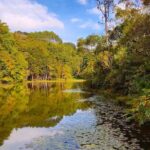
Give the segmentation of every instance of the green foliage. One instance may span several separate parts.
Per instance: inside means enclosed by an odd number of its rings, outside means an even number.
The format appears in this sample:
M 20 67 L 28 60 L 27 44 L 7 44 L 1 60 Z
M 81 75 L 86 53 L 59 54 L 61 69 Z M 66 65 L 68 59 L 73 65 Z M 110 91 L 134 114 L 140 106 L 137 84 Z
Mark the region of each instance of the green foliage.
M 1 69 L 0 76 L 0 82 L 4 83 L 15 82 L 19 82 L 24 80 L 26 76 L 26 72 L 27 64 L 26 59 L 25 61 L 24 57 L 21 52 L 18 51 L 16 47 L 15 41 L 12 34 L 10 33 L 8 28 L 6 24 L 2 23 L 0 23 L 0 71 Z
M 77 74 L 80 66 L 80 58 L 77 54 L 76 48 L 74 44 L 70 43 L 63 43 L 59 40 L 58 36 L 53 33 L 49 32 L 45 32 L 29 33 L 27 34 L 25 33 L 18 32 L 14 34 L 15 39 L 19 50 L 23 52 L 25 57 L 28 62 L 28 79 L 31 80 L 35 79 L 40 80 L 46 80 L 60 78 L 66 79 L 71 78 Z M 55 38 L 55 41 L 50 39 L 52 38 L 51 37 Z
M 51 43 L 50 45 L 49 43 L 49 47 L 48 50 L 53 62 L 52 62 L 54 70 L 56 70 L 55 76 L 57 77 L 55 78 L 71 78 L 71 76 L 75 74 L 78 68 L 79 64 L 78 57 L 76 53 L 76 49 L 73 49 L 75 48 L 71 46 L 73 45 L 65 44 L 59 44 Z M 69 73 L 70 71 L 70 75 Z
M 144 124 L 143 123 L 150 120 L 150 99 L 149 97 L 145 95 L 146 96 L 143 96 L 137 97 L 131 100 L 129 104 L 131 105 L 131 109 L 128 110 L 128 113 L 132 113 L 134 117 L 137 121 L 139 121 L 140 124 Z
M 63 43 L 59 36 L 54 33 L 55 32 L 50 32 L 46 31 L 42 32 L 27 33 L 18 31 L 14 33 L 10 33 L 8 28 L 6 24 L 0 22 L 0 52 L 1 50 L 0 57 L 0 70 L 1 68 L 0 77 L 0 82 L 7 83 L 24 81 L 25 79 L 32 80 L 49 80 L 58 78 L 69 79 L 67 78 L 79 77 L 80 72 L 81 68 L 80 68 L 82 61 L 82 55 L 76 50 L 76 46 L 72 43 Z
M 126 9 L 122 10 L 123 9 L 117 9 L 116 15 L 116 19 L 119 19 L 120 24 L 115 27 L 112 31 L 109 31 L 109 41 L 110 45 L 107 44 L 105 36 L 98 39 L 98 43 L 96 39 L 89 40 L 90 36 L 84 39 L 79 39 L 78 44 L 78 49 L 84 54 L 83 59 L 85 56 L 85 49 L 92 57 L 93 53 L 88 48 L 90 42 L 95 43 L 91 40 L 95 40 L 98 44 L 94 50 L 94 54 L 93 58 L 87 59 L 86 64 L 90 64 L 93 63 L 89 68 L 89 65 L 85 65 L 83 60 L 82 66 L 84 66 L 83 73 L 83 77 L 87 78 L 95 87 L 99 87 L 109 89 L 116 92 L 119 92 L 126 95 L 135 96 L 131 100 L 130 106 L 130 110 L 136 120 L 137 120 L 141 123 L 143 123 L 150 120 L 150 108 L 149 99 L 150 95 L 148 93 L 150 86 L 150 41 L 150 15 L 144 5 L 141 9 L 129 5 Z M 147 3 L 145 0 L 145 4 Z
M 94 35 L 90 35 L 84 39 L 83 38 L 79 38 L 77 42 L 77 47 L 79 52 L 91 52 L 89 51 L 94 52 L 95 51 L 97 46 L 99 45 L 100 41 L 102 41 L 102 37 L 98 35 L 92 34 Z
M 29 34 L 29 36 L 35 39 L 48 42 L 58 43 L 62 43 L 62 39 L 57 35 L 53 32 L 44 31 L 42 32 L 34 32 Z
M 131 102 L 132 111 L 135 115 L 141 113 L 141 118 L 136 119 L 139 120 L 149 120 L 149 104 L 147 104 L 149 97 L 148 92 L 150 88 L 150 22 L 150 14 L 148 12 L 149 1 L 144 0 L 142 8 L 136 8 L 136 4 L 133 8 L 130 4 L 123 10 L 117 7 L 116 14 L 116 18 L 120 23 L 113 29 L 107 33 L 107 36 L 90 35 L 87 37 L 78 39 L 77 46 L 72 43 L 63 43 L 59 36 L 53 32 L 43 31 L 45 32 L 24 33 L 20 32 L 10 33 L 6 24 L 0 22 L 0 82 L 6 82 L 23 81 L 25 78 L 29 80 L 47 80 L 60 78 L 67 79 L 75 77 L 79 78 L 83 78 L 89 81 L 93 86 L 110 89 L 113 91 L 121 92 L 124 94 L 137 97 Z

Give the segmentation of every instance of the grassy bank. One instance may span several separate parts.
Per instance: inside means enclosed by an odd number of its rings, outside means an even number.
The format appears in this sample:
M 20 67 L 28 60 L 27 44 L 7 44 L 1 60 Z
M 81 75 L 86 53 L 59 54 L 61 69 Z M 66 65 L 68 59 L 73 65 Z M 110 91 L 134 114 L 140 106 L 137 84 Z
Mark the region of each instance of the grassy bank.
M 49 83 L 62 82 L 76 82 L 81 83 L 79 82 L 84 82 L 87 80 L 79 79 L 65 79 L 67 80 L 63 79 L 56 79 L 54 80 L 37 80 L 27 81 L 27 83 L 34 83 L 32 82 L 41 83 L 41 82 L 44 83 L 42 82 Z
M 0 87 L 6 88 L 10 88 L 17 84 L 27 85 L 25 84 L 29 83 L 60 83 L 58 82 L 64 83 L 68 82 L 75 83 L 82 83 L 87 81 L 83 79 L 66 79 L 68 80 L 62 79 L 56 79 L 54 80 L 38 80 L 26 81 L 19 83 L 6 83 L 8 84 L 4 83 L 6 84 L 0 83 Z

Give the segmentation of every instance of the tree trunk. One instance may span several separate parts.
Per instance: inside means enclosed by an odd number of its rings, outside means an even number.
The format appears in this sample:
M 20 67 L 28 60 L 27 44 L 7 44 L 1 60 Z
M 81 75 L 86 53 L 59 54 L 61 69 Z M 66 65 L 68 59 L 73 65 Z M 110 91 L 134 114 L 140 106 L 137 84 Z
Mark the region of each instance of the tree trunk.
M 108 22 L 106 17 L 105 22 L 105 32 L 107 39 L 108 37 Z
M 32 82 L 34 78 L 33 79 L 33 74 L 32 77 Z
M 108 21 L 107 10 L 105 6 L 105 18 L 104 16 L 105 22 L 105 29 L 106 41 L 106 42 L 108 46 Z

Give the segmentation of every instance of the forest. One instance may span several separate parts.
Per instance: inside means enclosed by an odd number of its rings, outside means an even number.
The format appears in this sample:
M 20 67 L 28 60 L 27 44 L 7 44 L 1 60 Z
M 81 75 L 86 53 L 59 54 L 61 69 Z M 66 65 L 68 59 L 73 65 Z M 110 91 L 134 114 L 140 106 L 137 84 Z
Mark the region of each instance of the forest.
M 48 31 L 34 32 L 27 33 L 19 31 L 12 33 L 6 23 L 0 21 L 0 84 L 11 84 L 37 80 L 51 80 L 62 79 L 66 80 L 71 79 L 85 79 L 90 87 L 97 89 L 104 89 L 122 95 L 121 101 L 123 101 L 125 105 L 130 106 L 128 113 L 138 120 L 141 124 L 150 120 L 150 6 L 150 0 L 145 0 L 140 7 L 133 4 L 126 3 L 126 9 L 115 8 L 115 20 L 119 22 L 113 29 L 106 29 L 106 35 L 98 35 L 94 34 L 90 35 L 85 38 L 78 38 L 77 44 L 71 43 L 65 43 L 58 35 L 53 32 Z M 128 96 L 128 100 L 123 98 L 124 95 Z

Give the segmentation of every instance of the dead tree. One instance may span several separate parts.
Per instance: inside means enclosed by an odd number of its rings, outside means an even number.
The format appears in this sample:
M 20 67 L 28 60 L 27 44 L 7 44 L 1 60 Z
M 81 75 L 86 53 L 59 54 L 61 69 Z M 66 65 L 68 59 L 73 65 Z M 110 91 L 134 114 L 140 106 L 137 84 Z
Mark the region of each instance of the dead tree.
M 114 0 L 96 0 L 97 2 L 97 8 L 102 14 L 104 18 L 105 30 L 106 38 L 107 44 L 108 42 L 108 23 L 110 20 L 111 16 L 109 15 L 113 12 L 114 4 Z

